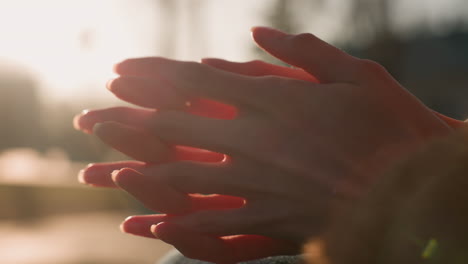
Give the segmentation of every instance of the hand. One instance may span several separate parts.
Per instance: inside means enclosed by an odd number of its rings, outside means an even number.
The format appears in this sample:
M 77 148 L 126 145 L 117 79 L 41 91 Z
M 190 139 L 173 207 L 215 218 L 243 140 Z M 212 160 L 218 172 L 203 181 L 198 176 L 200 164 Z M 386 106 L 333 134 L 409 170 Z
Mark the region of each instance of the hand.
M 199 259 L 210 262 L 227 264 L 277 255 L 286 255 L 297 254 L 297 248 L 286 242 L 256 235 L 241 235 L 225 237 L 216 237 L 203 234 L 195 230 L 186 229 L 171 222 L 174 216 L 158 215 L 128 217 L 121 227 L 124 232 L 141 236 L 152 238 L 157 238 L 174 246 L 187 257 L 195 259 Z
M 320 242 L 316 241 L 309 244 L 310 252 L 310 263 L 331 263 L 335 264 L 350 263 L 368 264 L 373 263 L 466 263 L 468 259 L 466 249 L 468 245 L 466 221 L 468 221 L 468 196 L 466 190 L 468 186 L 467 169 L 465 165 L 468 158 L 468 128 L 464 128 L 443 139 L 431 143 L 391 170 L 379 180 L 370 192 L 354 209 L 349 211 L 345 218 L 337 220 L 324 240 Z
M 237 262 L 275 255 L 283 255 L 298 254 L 298 249 L 283 241 L 260 236 L 246 235 L 223 238 L 218 238 L 177 227 L 166 222 L 162 225 L 158 225 L 158 238 L 173 245 L 189 257 L 217 263 Z M 100 110 L 86 111 L 75 119 L 75 127 L 91 134 L 95 124 L 110 121 L 121 123 L 136 129 L 142 126 L 150 111 L 139 111 L 132 109 L 120 107 Z M 206 59 L 205 63 L 230 71 L 252 76 L 275 75 L 306 80 L 316 81 L 312 76 L 299 69 L 277 66 L 258 61 L 246 63 L 234 63 L 213 59 Z M 92 164 L 80 173 L 80 181 L 94 186 L 107 187 L 116 187 L 111 177 L 111 172 L 127 167 L 143 172 L 152 165 L 134 161 Z M 124 232 L 146 237 L 155 238 L 150 227 L 167 219 L 166 215 L 150 215 L 148 216 L 134 216 L 129 218 L 121 225 Z M 191 105 L 190 112 L 204 116 L 211 116 L 215 114 L 217 118 L 231 119 L 234 114 L 233 109 L 221 104 L 203 99 L 198 99 L 196 104 Z M 158 162 L 157 157 L 162 157 L 160 148 L 139 148 L 132 144 L 128 144 L 129 140 L 117 140 L 110 143 L 110 145 L 140 159 Z M 214 197 L 208 197 L 192 206 L 192 210 L 224 209 L 240 207 L 239 203 L 243 203 L 243 199 L 237 200 L 233 197 L 224 197 L 219 195 Z M 197 149 L 183 148 L 178 146 L 174 149 L 180 154 L 175 156 L 177 160 L 195 160 L 209 162 L 215 162 L 220 160 L 219 154 Z M 160 196 L 160 192 L 153 190 L 153 202 L 148 207 L 161 211 L 158 201 L 173 201 Z M 175 204 L 174 208 L 178 210 L 182 206 Z M 141 139 L 141 135 L 133 138 Z M 143 140 L 140 145 L 145 146 Z M 134 179 L 143 179 L 140 176 Z M 138 184 L 138 180 L 133 181 Z M 163 186 L 159 185 L 158 189 Z
M 152 76 L 160 79 L 169 75 L 169 81 L 177 92 L 191 99 L 194 94 L 203 97 L 208 97 L 237 105 L 241 111 L 238 119 L 230 120 L 231 124 L 237 123 L 237 127 L 243 127 L 258 131 L 272 131 L 271 138 L 279 139 L 272 142 L 288 142 L 288 133 L 279 133 L 278 126 L 282 126 L 286 131 L 291 133 L 297 130 L 291 146 L 271 146 L 265 142 L 248 141 L 244 140 L 237 146 L 221 146 L 220 152 L 231 154 L 232 160 L 223 163 L 224 168 L 251 169 L 255 168 L 261 171 L 270 169 L 261 166 L 265 163 L 275 166 L 280 165 L 280 169 L 285 171 L 284 175 L 292 176 L 296 181 L 292 186 L 301 185 L 296 189 L 308 192 L 312 192 L 315 185 L 317 189 L 323 188 L 324 192 L 316 191 L 318 205 L 315 211 L 309 209 L 315 205 L 303 203 L 312 198 L 305 195 L 290 194 L 278 191 L 281 180 L 289 181 L 291 177 L 283 177 L 276 172 L 265 173 L 268 178 L 259 177 L 256 184 L 272 182 L 269 186 L 263 186 L 263 190 L 256 185 L 257 190 L 250 185 L 244 177 L 244 182 L 232 189 L 247 189 L 250 193 L 261 192 L 279 193 L 287 199 L 302 201 L 299 205 L 290 207 L 294 211 L 301 207 L 313 215 L 301 216 L 299 221 L 323 216 L 327 211 L 320 207 L 328 208 L 327 202 L 330 189 L 338 184 L 337 197 L 345 197 L 357 195 L 361 192 L 359 188 L 367 184 L 352 182 L 361 178 L 364 183 L 394 158 L 414 148 L 429 137 L 446 133 L 447 128 L 438 119 L 416 100 L 404 91 L 379 68 L 373 64 L 354 59 L 307 35 L 301 35 L 297 37 L 284 36 L 273 43 L 268 43 L 268 39 L 276 38 L 279 34 L 263 29 L 257 29 L 255 34 L 258 42 L 271 52 L 291 63 L 317 74 L 320 80 L 330 84 L 322 85 L 313 85 L 309 82 L 278 78 L 243 78 L 239 76 L 220 72 L 212 69 L 192 64 L 179 63 L 157 59 L 150 63 L 152 59 L 131 61 L 121 64 L 120 71 L 125 72 L 125 66 L 131 66 L 127 68 L 127 75 L 138 74 L 142 73 L 146 77 Z M 154 131 L 164 139 L 182 144 L 211 149 L 216 151 L 217 147 L 195 138 L 187 138 L 196 142 L 188 142 L 184 139 L 170 137 L 178 135 L 167 135 L 171 125 L 175 127 L 176 122 L 164 124 L 164 115 L 169 113 L 160 112 L 152 118 L 155 126 L 147 126 L 148 131 Z M 323 64 L 323 68 L 318 68 L 314 55 L 298 57 L 297 51 L 301 51 L 300 47 L 313 49 L 317 48 L 320 55 L 326 55 Z M 253 195 L 244 208 L 250 208 L 251 214 L 255 204 L 274 204 L 276 198 L 269 201 L 265 197 Z M 377 138 L 371 138 L 370 146 L 353 145 L 357 136 L 373 129 L 375 133 L 369 133 L 370 137 L 377 135 Z M 379 104 L 387 96 L 391 96 L 392 102 L 403 102 L 406 106 L 401 110 L 384 108 L 385 104 Z M 137 99 L 125 96 L 125 85 L 113 90 L 123 99 L 145 106 L 141 98 Z M 216 82 L 230 84 L 227 90 L 222 90 L 224 94 L 216 94 L 216 88 L 206 82 L 206 77 L 214 77 L 209 80 Z M 325 160 L 336 162 L 332 164 L 322 163 L 317 156 L 304 157 L 304 155 L 322 150 L 329 155 Z M 293 226 L 286 221 L 281 224 L 284 230 L 279 229 L 280 233 L 293 233 L 302 238 L 308 235 L 306 230 L 291 232 L 283 227 Z M 344 102 L 343 107 L 331 107 L 327 104 L 320 105 L 316 98 L 329 99 L 329 102 Z M 267 206 L 267 213 L 256 219 L 259 223 L 269 218 L 273 219 L 279 216 L 271 212 L 273 208 Z M 341 133 L 343 127 L 354 129 L 347 137 L 339 138 L 335 133 Z M 188 116 L 179 115 L 182 112 L 171 112 L 177 114 L 179 118 L 191 118 L 194 123 L 215 120 L 198 119 Z M 174 71 L 187 74 L 187 80 L 181 82 L 174 77 Z M 380 150 L 386 153 L 382 157 L 370 158 L 375 150 Z M 329 119 L 323 117 L 322 113 L 331 113 L 336 116 L 331 119 L 337 123 L 331 124 Z M 193 182 L 183 182 L 186 188 L 199 189 Z M 191 67 L 194 72 L 200 72 L 202 77 L 198 79 L 186 69 Z M 350 164 L 357 167 L 353 178 L 348 172 Z M 190 220 L 200 223 L 200 219 L 194 221 L 197 217 L 190 215 L 185 224 L 190 227 Z M 369 78 L 369 73 L 374 71 L 384 78 Z M 297 103 L 293 105 L 283 99 L 289 96 L 293 97 Z M 359 121 L 359 117 L 363 117 L 367 123 L 363 122 L 353 126 L 352 119 Z M 271 94 L 264 95 L 264 85 L 272 87 Z M 362 100 L 367 109 L 353 101 L 357 97 Z M 369 127 L 369 120 L 371 125 L 377 123 L 383 125 L 382 129 Z M 259 123 L 254 121 L 261 116 L 270 122 Z M 230 153 L 243 155 L 247 156 L 246 161 Z M 381 116 L 373 112 L 369 114 L 368 110 L 375 110 L 382 111 Z M 336 164 L 341 164 L 341 171 L 333 171 Z M 160 70 L 163 64 L 162 75 L 147 69 Z M 321 141 L 326 142 L 312 149 L 308 149 Z M 286 87 L 293 89 L 295 95 L 286 91 Z M 287 159 L 273 155 L 281 152 Z M 265 147 L 272 147 L 273 152 L 265 151 Z M 161 124 L 166 125 L 166 134 L 161 128 Z M 133 82 L 132 86 L 137 90 L 141 88 Z M 229 133 L 214 133 L 214 135 L 229 135 Z M 311 178 L 312 172 L 321 177 Z M 394 146 L 396 142 L 401 143 L 401 148 Z M 312 121 L 319 129 L 312 129 Z M 215 143 L 219 143 L 219 138 L 213 137 Z M 239 141 L 227 140 L 234 145 Z M 375 161 L 379 161 L 378 166 L 372 167 Z M 209 137 L 214 136 L 212 132 L 205 134 Z M 198 130 L 205 126 L 193 126 Z M 362 72 L 351 73 L 359 68 Z M 395 132 L 399 132 L 397 137 L 391 135 Z M 379 87 L 379 89 L 370 90 L 373 86 Z M 161 85 L 157 88 L 167 88 L 167 86 Z M 327 167 L 320 167 L 318 165 L 331 165 Z M 304 188 L 305 183 L 312 188 Z M 356 106 L 360 109 L 347 109 Z M 346 175 L 339 179 L 338 174 Z M 197 137 L 202 137 L 203 133 L 199 133 Z M 326 179 L 324 175 L 333 175 Z M 173 181 L 176 177 L 167 177 Z M 194 164 L 198 169 L 201 164 Z M 320 228 L 315 226 L 313 232 Z M 360 74 L 361 78 L 353 79 Z M 336 138 L 343 140 L 334 142 Z M 327 148 L 327 142 L 332 141 Z M 220 230 L 226 227 L 218 226 Z M 333 80 L 334 75 L 339 79 Z M 248 214 L 244 211 L 244 218 Z M 408 109 L 410 115 L 405 113 Z M 211 130 L 210 126 L 204 128 Z M 235 88 L 239 88 L 237 94 Z M 173 103 L 178 102 L 174 98 Z M 335 64 L 340 66 L 335 68 Z M 114 84 L 114 88 L 119 86 Z
M 156 167 L 154 172 L 146 176 L 158 178 L 182 192 L 224 194 L 246 198 L 247 204 L 239 209 L 220 212 L 199 212 L 174 220 L 178 225 L 216 236 L 243 234 L 257 234 L 301 243 L 308 237 L 316 234 L 325 224 L 334 205 L 360 196 L 375 176 L 401 156 L 414 150 L 432 137 L 447 134 L 451 129 L 396 82 L 377 64 L 352 57 L 310 35 L 290 36 L 280 32 L 260 28 L 253 31 L 255 40 L 270 53 L 316 76 L 322 84 L 282 77 L 249 77 L 215 69 L 201 64 L 180 62 L 159 58 L 149 58 L 128 60 L 118 65 L 116 71 L 122 76 L 109 88 L 122 99 L 146 107 L 145 100 L 150 94 L 134 78 L 157 80 L 151 93 L 176 94 L 167 97 L 166 104 L 173 105 L 193 97 L 204 97 L 235 106 L 240 113 L 234 120 L 222 120 L 199 117 L 176 110 L 160 111 L 145 125 L 146 129 L 166 142 L 200 148 L 226 154 L 231 158 L 220 164 L 178 162 Z M 170 101 L 175 95 L 185 98 Z

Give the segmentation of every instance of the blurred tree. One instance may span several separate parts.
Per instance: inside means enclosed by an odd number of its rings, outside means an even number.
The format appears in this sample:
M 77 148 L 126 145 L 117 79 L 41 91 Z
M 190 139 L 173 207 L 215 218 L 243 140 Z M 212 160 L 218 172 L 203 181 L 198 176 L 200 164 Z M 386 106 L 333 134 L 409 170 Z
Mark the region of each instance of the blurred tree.
M 40 105 L 38 95 L 38 85 L 34 78 L 23 69 L 14 65 L 8 64 L 3 66 L 0 72 L 0 121 L 2 125 L 0 129 L 0 149 L 16 147 L 27 147 L 42 148 L 41 140 L 44 136 L 40 123 L 41 118 L 40 111 Z

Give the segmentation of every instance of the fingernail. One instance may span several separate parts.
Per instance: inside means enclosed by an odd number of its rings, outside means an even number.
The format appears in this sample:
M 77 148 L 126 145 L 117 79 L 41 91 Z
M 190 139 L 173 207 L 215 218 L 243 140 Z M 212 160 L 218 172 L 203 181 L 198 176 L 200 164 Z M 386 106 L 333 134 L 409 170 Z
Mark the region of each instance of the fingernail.
M 77 177 L 79 182 L 83 184 L 89 184 L 90 180 L 91 180 L 92 183 L 93 177 L 95 177 L 97 175 L 95 170 L 89 168 L 96 164 L 92 163 L 90 163 L 84 169 L 80 170 Z
M 158 235 L 158 226 L 159 226 L 165 223 L 166 222 L 160 222 L 160 223 L 152 225 L 151 225 L 150 229 L 152 234 L 153 234 L 155 238 L 160 239 Z
M 117 182 L 118 180 L 118 175 L 121 170 L 114 170 L 113 172 L 112 170 L 111 177 L 114 182 Z
M 120 70 L 119 68 L 123 63 L 127 61 L 127 59 L 123 59 L 123 60 L 116 62 L 113 66 L 112 71 L 117 74 L 119 74 L 119 70 Z
M 122 233 L 132 233 L 130 232 L 129 232 L 128 227 L 132 227 L 129 229 L 133 229 L 132 228 L 137 226 L 135 225 L 134 225 L 132 221 L 131 221 L 134 216 L 129 216 L 120 224 L 119 228 Z
M 116 78 L 113 78 L 107 81 L 105 86 L 108 90 L 112 92 L 112 84 Z
M 79 130 L 83 130 L 83 132 L 88 133 L 91 131 L 85 129 L 81 127 L 80 122 L 82 117 L 86 115 L 89 111 L 90 110 L 86 109 L 81 112 L 81 113 L 74 116 L 73 121 L 73 125 L 74 129 Z
M 80 114 L 77 114 L 79 115 L 75 115 L 73 119 L 73 126 L 75 130 L 81 130 L 80 123 L 79 125 L 80 118 L 84 115 Z
M 78 176 L 78 182 L 82 184 L 86 184 L 85 178 L 84 177 L 85 169 L 83 169 L 79 171 Z
M 148 233 L 147 225 L 142 224 L 137 221 L 132 221 L 134 217 L 135 216 L 129 216 L 120 224 L 119 228 L 122 233 L 134 235 L 139 236 L 143 236 L 141 235 L 147 233 L 146 237 L 153 237 L 153 233 L 149 234 Z

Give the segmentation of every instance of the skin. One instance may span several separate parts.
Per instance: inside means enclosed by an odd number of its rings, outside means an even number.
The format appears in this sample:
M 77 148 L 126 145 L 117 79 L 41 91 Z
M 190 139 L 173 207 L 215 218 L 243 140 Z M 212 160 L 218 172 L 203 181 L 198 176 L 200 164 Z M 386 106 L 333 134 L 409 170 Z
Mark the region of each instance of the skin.
M 347 263 L 377 264 L 403 263 L 468 263 L 468 239 L 466 235 L 468 231 L 466 223 L 468 219 L 468 194 L 466 190 L 468 183 L 466 162 L 468 158 L 468 127 L 465 126 L 449 136 L 433 142 L 389 170 L 362 201 L 342 219 L 338 219 L 321 242 L 316 241 L 308 243 L 309 263 L 319 264 L 326 263 L 342 264 Z M 430 240 L 434 246 L 429 254 L 428 247 Z
M 403 88 L 378 64 L 350 56 L 310 34 L 290 35 L 268 28 L 253 28 L 253 38 L 262 49 L 296 68 L 281 67 L 260 62 L 236 63 L 210 58 L 200 63 L 175 61 L 157 57 L 130 59 L 116 65 L 115 72 L 121 76 L 107 84 L 109 90 L 123 100 L 145 108 L 113 108 L 90 111 L 75 118 L 76 128 L 96 135 L 112 147 L 142 162 L 133 161 L 92 165 L 80 173 L 81 181 L 90 185 L 121 187 L 152 209 L 169 215 L 135 216 L 122 223 L 124 232 L 145 236 L 153 236 L 172 244 L 189 257 L 221 263 L 230 263 L 264 256 L 299 252 L 300 246 L 308 237 L 320 235 L 329 221 L 365 193 L 376 177 L 400 157 L 415 150 L 432 138 L 448 134 L 459 122 L 434 113 Z M 223 198 L 235 203 L 223 208 Z M 188 195 L 194 193 L 219 194 L 212 196 Z M 213 203 L 219 206 L 211 208 L 203 203 Z

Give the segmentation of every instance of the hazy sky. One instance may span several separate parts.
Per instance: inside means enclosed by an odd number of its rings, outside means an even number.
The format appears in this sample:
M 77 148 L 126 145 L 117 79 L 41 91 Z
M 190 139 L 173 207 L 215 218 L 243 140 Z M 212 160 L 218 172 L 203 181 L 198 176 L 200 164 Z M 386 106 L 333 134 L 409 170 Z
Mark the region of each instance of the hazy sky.
M 252 60 L 249 28 L 254 25 L 264 25 L 273 0 L 211 0 L 206 1 L 174 0 L 178 8 L 178 17 L 173 17 L 155 4 L 154 0 L 0 0 L 0 68 L 5 60 L 22 64 L 35 73 L 43 88 L 42 96 L 50 99 L 71 101 L 85 97 L 107 98 L 111 97 L 104 88 L 104 83 L 112 76 L 110 71 L 112 64 L 126 57 L 157 55 L 164 55 L 168 40 L 162 27 L 169 26 L 175 40 L 173 58 L 197 60 L 203 57 L 221 57 L 234 60 Z M 424 17 L 435 25 L 440 21 L 463 13 L 467 15 L 465 0 L 399 0 L 400 5 L 394 10 L 395 23 L 402 27 L 412 21 Z M 328 0 L 324 11 L 310 18 L 304 17 L 307 25 L 306 29 L 328 40 L 333 40 L 337 29 L 343 26 L 340 17 L 348 0 Z M 194 3 L 202 4 L 197 20 Z M 308 12 L 297 16 L 311 16 Z M 193 21 L 200 21 L 200 27 Z M 460 4 L 464 4 L 464 10 Z

